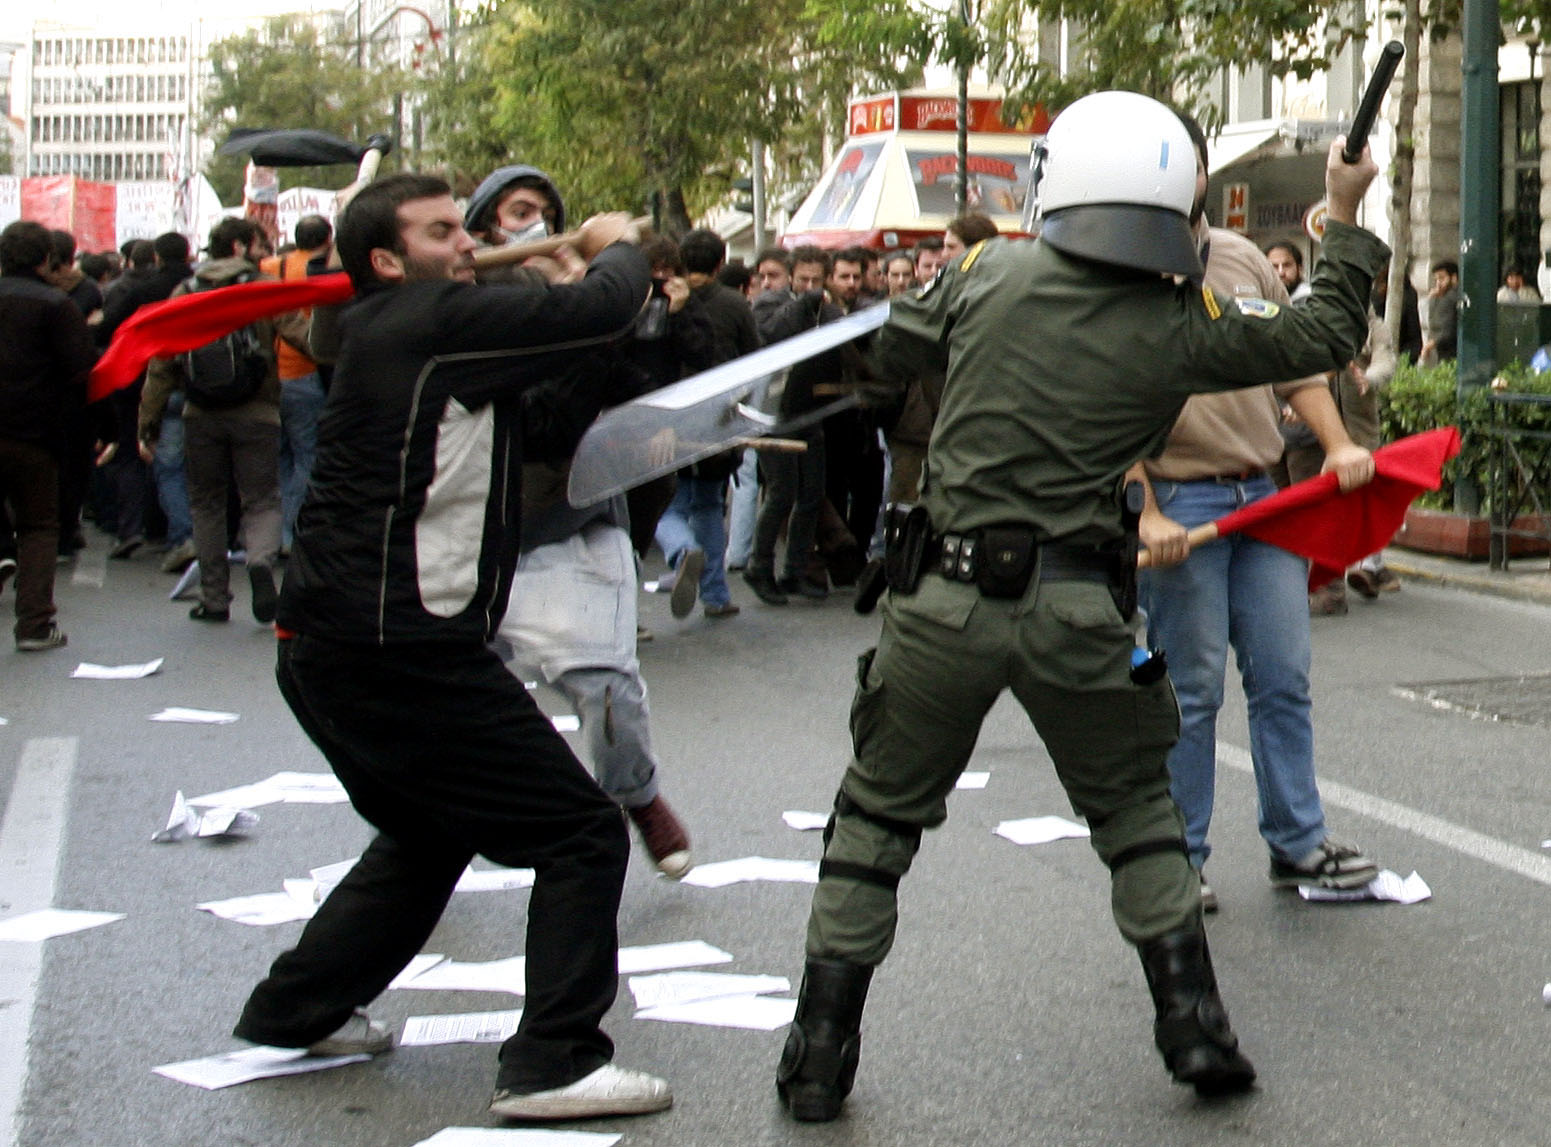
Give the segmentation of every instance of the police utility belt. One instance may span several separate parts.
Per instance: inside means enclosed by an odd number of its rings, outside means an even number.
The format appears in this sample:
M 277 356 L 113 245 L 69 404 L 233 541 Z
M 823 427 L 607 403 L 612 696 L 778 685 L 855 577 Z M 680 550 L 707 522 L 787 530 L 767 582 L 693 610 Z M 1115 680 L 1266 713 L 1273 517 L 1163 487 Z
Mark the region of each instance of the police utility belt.
M 922 575 L 929 573 L 976 586 L 984 597 L 1021 599 L 1031 581 L 1082 580 L 1097 582 L 1109 588 L 1125 617 L 1134 609 L 1135 561 L 1130 546 L 1101 547 L 1049 541 L 1038 543 L 1034 529 L 1024 526 L 990 526 L 964 533 L 935 533 L 924 506 L 894 503 L 886 509 L 884 581 L 894 593 L 915 593 Z

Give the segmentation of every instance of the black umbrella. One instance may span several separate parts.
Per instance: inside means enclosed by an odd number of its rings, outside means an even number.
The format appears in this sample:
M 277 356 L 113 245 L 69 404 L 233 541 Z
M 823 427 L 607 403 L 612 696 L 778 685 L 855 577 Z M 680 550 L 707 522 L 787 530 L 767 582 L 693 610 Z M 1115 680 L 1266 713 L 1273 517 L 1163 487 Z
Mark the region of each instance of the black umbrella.
M 314 129 L 266 129 L 236 128 L 218 150 L 219 154 L 249 154 L 254 162 L 262 166 L 281 167 L 314 166 L 341 164 L 358 164 L 370 150 L 385 155 L 392 147 L 391 137 L 385 134 L 373 135 L 362 145 Z

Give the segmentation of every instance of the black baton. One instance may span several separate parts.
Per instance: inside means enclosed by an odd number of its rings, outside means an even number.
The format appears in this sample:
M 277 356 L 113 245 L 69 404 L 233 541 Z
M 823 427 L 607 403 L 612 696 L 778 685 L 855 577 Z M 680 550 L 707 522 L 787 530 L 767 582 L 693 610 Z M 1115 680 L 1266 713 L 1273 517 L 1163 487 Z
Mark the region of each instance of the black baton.
M 1341 157 L 1347 164 L 1356 164 L 1360 159 L 1383 98 L 1404 53 L 1402 42 L 1391 40 L 1382 49 L 1376 68 L 1365 91 L 1347 135 L 1347 140 Z

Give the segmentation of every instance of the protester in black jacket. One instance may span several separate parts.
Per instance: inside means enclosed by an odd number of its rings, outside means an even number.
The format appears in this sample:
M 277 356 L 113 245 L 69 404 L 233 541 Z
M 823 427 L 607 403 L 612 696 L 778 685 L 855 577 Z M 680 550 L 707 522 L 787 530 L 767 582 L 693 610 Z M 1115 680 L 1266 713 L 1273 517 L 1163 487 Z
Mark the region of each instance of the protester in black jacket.
M 475 285 L 474 246 L 445 182 L 425 176 L 397 175 L 368 185 L 341 215 L 336 246 L 359 295 L 342 317 L 342 340 L 307 501 L 302 508 L 281 601 L 278 682 L 287 701 L 378 836 L 248 1000 L 235 1034 L 265 1045 L 374 1053 L 391 1048 L 392 1035 L 354 1012 L 382 992 L 428 939 L 466 865 L 477 852 L 499 864 L 537 870 L 527 916 L 525 1008 L 516 1033 L 502 1045 L 492 1114 L 519 1119 L 572 1119 L 660 1110 L 672 1102 L 666 1082 L 611 1065 L 612 1044 L 599 1026 L 617 993 L 617 909 L 630 848 L 622 816 L 487 643 L 505 609 L 519 542 L 522 395 L 578 352 L 623 334 L 648 294 L 647 263 L 633 246 L 608 241 L 633 235 L 626 216 L 604 216 L 583 226 L 583 246 L 604 248 L 581 283 L 551 287 Z
M 58 490 L 60 460 L 66 444 L 68 423 L 83 402 L 85 377 L 95 359 L 84 318 L 64 294 L 43 281 L 52 259 L 49 232 L 36 222 L 17 221 L 0 232 L 0 503 L 10 502 L 16 541 L 16 643 L 19 651 L 32 652 L 63 646 L 67 639 L 54 620 L 53 584 L 59 539 Z

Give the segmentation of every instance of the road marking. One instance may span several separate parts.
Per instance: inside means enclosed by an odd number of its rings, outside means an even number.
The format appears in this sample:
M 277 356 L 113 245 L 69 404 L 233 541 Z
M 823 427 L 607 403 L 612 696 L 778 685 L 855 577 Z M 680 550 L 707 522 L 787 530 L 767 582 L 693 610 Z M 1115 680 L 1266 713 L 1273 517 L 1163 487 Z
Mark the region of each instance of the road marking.
M 107 559 L 107 551 L 103 549 L 86 548 L 76 552 L 75 565 L 71 578 L 72 585 L 101 589 L 105 586 Z
M 11 916 L 52 906 L 72 776 L 77 756 L 78 738 L 32 738 L 24 745 L 0 832 L 0 887 L 3 891 L 0 913 Z M 43 958 L 43 943 L 0 943 L 0 1144 L 11 1147 L 19 1142 L 21 1101 L 26 1081 L 28 1041 Z
M 1551 886 L 1551 859 L 1541 853 L 1506 843 L 1443 819 L 1339 783 L 1321 779 L 1318 786 L 1323 802 L 1370 818 L 1397 829 L 1429 840 L 1460 853 L 1544 885 Z M 1253 773 L 1251 756 L 1245 749 L 1220 743 L 1216 754 L 1219 764 L 1247 773 Z

